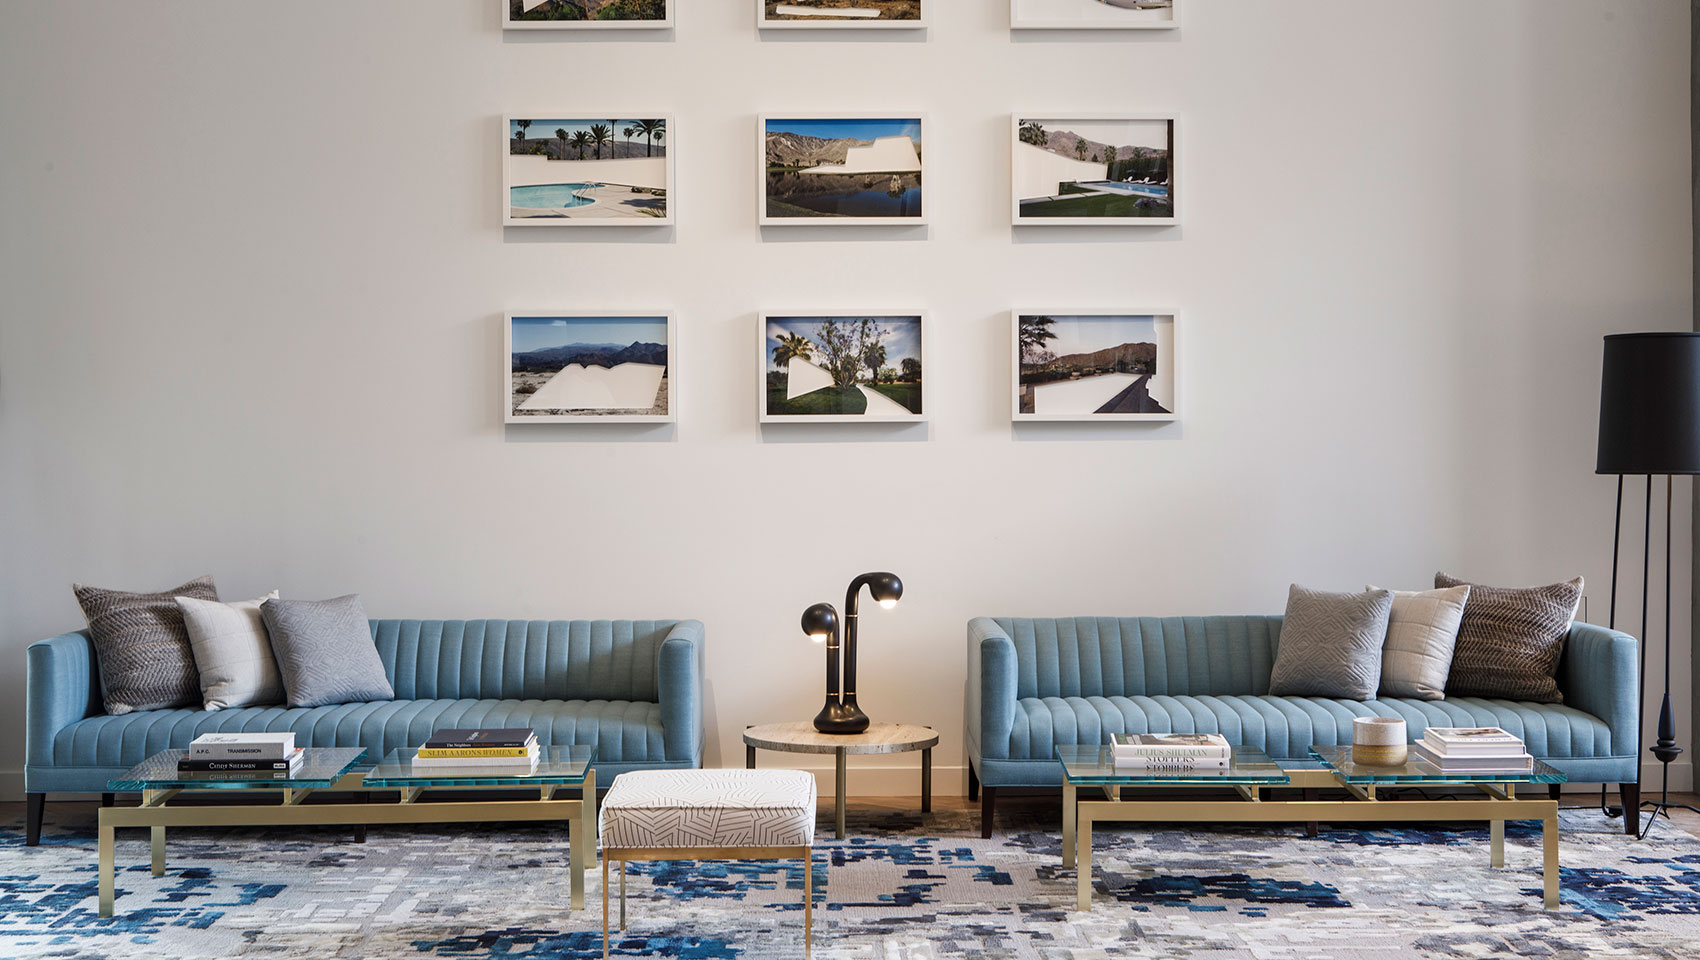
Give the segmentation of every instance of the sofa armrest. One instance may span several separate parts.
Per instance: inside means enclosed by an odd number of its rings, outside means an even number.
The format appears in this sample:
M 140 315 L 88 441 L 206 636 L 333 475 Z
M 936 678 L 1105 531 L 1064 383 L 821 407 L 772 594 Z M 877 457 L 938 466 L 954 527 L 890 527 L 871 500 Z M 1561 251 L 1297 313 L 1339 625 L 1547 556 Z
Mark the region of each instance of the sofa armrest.
M 978 746 L 982 758 L 1005 759 L 1008 755 L 1017 697 L 1017 661 L 1013 641 L 992 618 L 978 617 L 969 621 L 967 627 L 968 676 L 965 697 L 966 724 L 969 740 Z
M 1611 751 L 1612 756 L 1633 756 L 1639 753 L 1640 708 L 1638 640 L 1629 634 L 1577 621 L 1572 626 L 1561 660 L 1557 679 L 1566 704 L 1591 714 L 1606 722 L 1612 736 Z
M 98 681 L 92 644 L 86 631 L 78 631 L 31 643 L 27 650 L 26 675 L 26 726 L 25 767 L 51 765 L 53 741 L 61 730 L 78 720 L 101 714 L 104 708 L 96 685 Z
M 703 700 L 702 686 L 703 668 L 704 624 L 695 620 L 685 620 L 676 624 L 659 647 L 658 693 L 664 731 L 665 760 L 671 762 L 696 760 L 699 756 L 703 738 L 702 722 Z

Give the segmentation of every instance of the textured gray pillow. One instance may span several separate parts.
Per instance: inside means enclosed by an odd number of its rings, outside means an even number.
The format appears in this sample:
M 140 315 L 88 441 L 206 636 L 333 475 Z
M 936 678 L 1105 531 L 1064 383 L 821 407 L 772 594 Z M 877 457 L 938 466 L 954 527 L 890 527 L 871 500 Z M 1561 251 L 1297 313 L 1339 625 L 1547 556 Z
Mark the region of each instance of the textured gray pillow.
M 1375 699 L 1380 680 L 1382 648 L 1386 636 L 1393 598 L 1390 590 L 1373 590 L 1358 594 L 1330 593 L 1310 590 L 1292 584 L 1271 678 L 1270 694 L 1281 696 L 1316 696 L 1366 701 Z
M 395 695 L 373 641 L 368 621 L 357 594 L 321 601 L 271 599 L 262 604 L 261 611 L 286 692 L 288 707 L 307 707 L 394 699 Z
M 211 576 L 198 578 L 173 589 L 156 593 L 132 593 L 73 584 L 74 593 L 87 619 L 96 654 L 104 705 L 108 714 L 120 715 L 135 711 L 161 709 L 201 704 L 201 688 L 184 619 L 174 599 L 178 596 L 214 601 L 218 599 Z
M 1470 587 L 1462 586 L 1419 592 L 1395 591 L 1386 641 L 1383 647 L 1380 692 L 1384 696 L 1432 700 L 1444 700 L 1447 680 Z
M 1583 591 L 1583 579 L 1579 577 L 1569 581 L 1533 588 L 1500 588 L 1473 584 L 1464 611 L 1446 689 L 1452 696 L 1473 696 L 1561 704 L 1564 698 L 1556 682 L 1556 670 Z M 1468 583 L 1438 572 L 1434 581 L 1439 589 Z

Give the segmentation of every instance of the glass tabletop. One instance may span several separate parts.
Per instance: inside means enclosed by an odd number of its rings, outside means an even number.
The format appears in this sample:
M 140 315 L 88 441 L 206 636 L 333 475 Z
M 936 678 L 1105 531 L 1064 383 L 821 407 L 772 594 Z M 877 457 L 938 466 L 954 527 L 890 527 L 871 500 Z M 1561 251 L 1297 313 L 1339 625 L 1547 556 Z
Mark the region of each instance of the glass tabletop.
M 1386 784 L 1471 784 L 1520 783 L 1559 784 L 1567 782 L 1566 775 L 1540 761 L 1534 761 L 1532 770 L 1514 771 L 1443 770 L 1413 755 L 1405 764 L 1398 766 L 1372 766 L 1356 764 L 1351 760 L 1351 746 L 1312 746 L 1311 755 L 1329 767 L 1345 782 L 1357 785 Z
M 414 770 L 413 763 L 417 748 L 402 748 L 389 752 L 378 765 L 366 773 L 363 785 L 369 787 L 546 786 L 581 786 L 588 770 L 594 765 L 596 748 L 592 745 L 541 747 L 538 765 L 532 770 L 505 768 L 498 766 L 471 766 Z
M 1239 785 L 1280 786 L 1290 782 L 1290 777 L 1261 750 L 1247 747 L 1233 747 L 1228 767 L 1196 770 L 1156 770 L 1116 767 L 1110 746 L 1058 745 L 1056 749 L 1057 758 L 1062 764 L 1067 782 L 1076 785 L 1138 785 L 1161 786 L 1178 785 L 1231 786 Z
M 119 778 L 108 781 L 108 791 L 124 792 L 178 788 L 187 789 L 305 789 L 330 787 L 365 757 L 365 748 L 307 748 L 303 749 L 303 762 L 298 771 L 291 775 L 284 771 L 226 771 L 186 774 L 177 769 L 178 761 L 186 754 L 185 750 L 167 750 L 150 757 Z

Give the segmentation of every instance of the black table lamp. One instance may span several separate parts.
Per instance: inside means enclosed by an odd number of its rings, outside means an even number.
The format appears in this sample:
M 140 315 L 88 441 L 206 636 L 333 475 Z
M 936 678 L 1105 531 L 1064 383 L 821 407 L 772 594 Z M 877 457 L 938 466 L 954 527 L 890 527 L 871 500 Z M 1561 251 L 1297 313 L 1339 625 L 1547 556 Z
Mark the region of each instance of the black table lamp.
M 1650 751 L 1664 767 L 1663 793 L 1646 827 L 1638 832 L 1643 838 L 1662 812 L 1668 817 L 1668 766 L 1683 752 L 1676 742 L 1670 694 L 1670 652 L 1671 506 L 1674 475 L 1700 475 L 1700 332 L 1614 334 L 1605 337 L 1596 474 L 1618 475 L 1609 626 L 1615 627 L 1623 484 L 1624 475 L 1646 475 L 1641 625 L 1642 639 L 1638 691 L 1645 689 L 1653 477 L 1666 476 L 1665 565 L 1664 691 L 1657 729 L 1657 741 Z M 1640 813 L 1624 810 L 1625 817 Z
M 856 734 L 866 730 L 871 722 L 857 704 L 857 674 L 858 600 L 862 587 L 867 587 L 871 596 L 883 607 L 893 607 L 902 596 L 903 588 L 899 578 L 887 571 L 861 574 L 851 582 L 846 594 L 843 648 L 839 644 L 839 618 L 836 610 L 830 603 L 817 603 L 806 609 L 802 618 L 802 631 L 818 642 L 825 642 L 827 649 L 827 680 L 825 705 L 813 722 L 819 732 L 833 734 Z

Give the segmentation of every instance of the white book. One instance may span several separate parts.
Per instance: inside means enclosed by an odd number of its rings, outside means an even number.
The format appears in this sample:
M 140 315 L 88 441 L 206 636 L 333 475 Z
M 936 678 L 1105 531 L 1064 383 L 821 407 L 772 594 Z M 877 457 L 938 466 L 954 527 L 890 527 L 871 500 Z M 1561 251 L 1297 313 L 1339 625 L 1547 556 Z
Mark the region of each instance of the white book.
M 285 759 L 295 751 L 295 732 L 262 732 L 256 733 L 222 732 L 202 734 L 192 741 L 187 752 L 190 757 L 210 759 Z
M 1420 741 L 1411 744 L 1411 754 L 1416 758 L 1424 761 L 1448 773 L 1491 772 L 1530 772 L 1533 768 L 1533 757 L 1526 753 L 1491 755 L 1447 755 L 1435 752 L 1429 744 Z
M 1427 727 L 1422 738 L 1436 753 L 1448 756 L 1504 755 L 1524 752 L 1524 743 L 1500 727 Z
M 1178 771 L 1183 772 L 1193 770 L 1226 770 L 1230 764 L 1229 757 L 1213 758 L 1206 757 L 1194 758 L 1116 757 L 1114 763 L 1116 770 Z
M 1142 756 L 1226 759 L 1231 753 L 1231 746 L 1223 735 L 1212 734 L 1114 734 L 1110 738 L 1113 753 L 1117 758 Z

